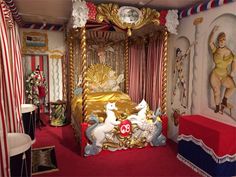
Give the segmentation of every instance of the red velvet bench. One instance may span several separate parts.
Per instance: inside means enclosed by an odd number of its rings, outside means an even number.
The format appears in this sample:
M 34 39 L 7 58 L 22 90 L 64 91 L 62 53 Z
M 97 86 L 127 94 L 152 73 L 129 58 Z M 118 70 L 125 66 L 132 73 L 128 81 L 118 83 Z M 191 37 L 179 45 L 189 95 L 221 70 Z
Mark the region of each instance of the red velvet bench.
M 189 115 L 187 116 L 181 116 L 179 124 L 178 149 L 178 158 L 186 164 L 191 167 L 195 170 L 204 175 L 209 176 L 236 176 L 236 127 L 225 124 L 219 122 L 205 117 L 200 115 Z

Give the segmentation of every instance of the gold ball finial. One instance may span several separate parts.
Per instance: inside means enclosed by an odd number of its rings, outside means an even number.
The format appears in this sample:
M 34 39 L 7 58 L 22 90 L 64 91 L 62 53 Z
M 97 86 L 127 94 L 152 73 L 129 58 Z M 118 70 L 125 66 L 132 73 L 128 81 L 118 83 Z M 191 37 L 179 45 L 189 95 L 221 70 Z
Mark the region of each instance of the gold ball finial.
M 132 32 L 130 28 L 128 28 L 127 35 L 130 37 L 132 34 Z
M 196 18 L 193 23 L 195 26 L 203 22 L 203 17 L 198 17 L 200 18 Z

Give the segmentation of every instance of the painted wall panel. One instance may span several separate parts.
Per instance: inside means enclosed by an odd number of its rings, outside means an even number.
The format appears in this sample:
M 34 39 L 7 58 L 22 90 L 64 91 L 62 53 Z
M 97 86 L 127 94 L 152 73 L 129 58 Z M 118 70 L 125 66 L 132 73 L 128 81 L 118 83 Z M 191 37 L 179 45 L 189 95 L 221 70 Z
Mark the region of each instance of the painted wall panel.
M 227 85 L 223 85 L 224 79 L 223 77 L 220 82 L 222 85 L 220 91 L 220 108 L 225 108 L 216 113 L 215 114 L 216 104 L 214 97 L 213 90 L 211 86 L 211 74 L 214 68 L 219 66 L 214 59 L 209 44 L 209 37 L 214 27 L 219 26 L 213 37 L 215 44 L 217 44 L 216 38 L 220 32 L 224 32 L 226 35 L 226 47 L 236 56 L 236 42 L 235 38 L 236 34 L 235 27 L 236 29 L 236 1 L 204 12 L 181 19 L 178 29 L 178 35 L 173 35 L 170 37 L 171 43 L 169 47 L 169 89 L 168 95 L 169 99 L 168 104 L 169 105 L 168 112 L 170 118 L 169 121 L 169 137 L 176 141 L 176 138 L 178 134 L 178 126 L 174 125 L 173 116 L 173 110 L 178 109 L 180 113 L 187 114 L 201 114 L 218 121 L 235 126 L 236 126 L 236 88 L 232 93 L 227 100 L 227 107 L 221 105 L 225 90 Z M 181 104 L 181 100 L 179 96 L 183 90 L 181 87 L 181 82 L 179 82 L 176 92 L 175 98 L 173 98 L 173 91 L 176 83 L 173 80 L 174 76 L 173 72 L 176 67 L 176 51 L 179 47 L 183 52 L 187 50 L 191 45 L 189 55 L 182 61 L 183 71 L 183 76 L 186 81 L 187 97 L 188 102 L 187 103 L 186 108 Z M 225 65 L 223 70 L 228 70 L 229 74 L 235 60 L 231 60 L 226 67 Z M 236 73 L 232 78 L 233 83 L 236 84 Z M 226 57 L 229 54 L 221 54 Z M 227 108 L 231 106 L 231 109 Z

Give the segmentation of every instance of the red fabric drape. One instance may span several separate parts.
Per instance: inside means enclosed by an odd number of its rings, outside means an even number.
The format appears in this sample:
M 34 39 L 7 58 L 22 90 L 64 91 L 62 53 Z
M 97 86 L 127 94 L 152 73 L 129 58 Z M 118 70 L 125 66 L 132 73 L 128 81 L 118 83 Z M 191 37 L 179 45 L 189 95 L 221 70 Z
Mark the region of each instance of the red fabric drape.
M 141 101 L 145 94 L 145 79 L 144 79 L 146 76 L 146 66 L 145 55 L 146 55 L 145 51 L 145 47 L 144 43 L 142 44 L 136 44 L 131 46 L 129 50 L 130 55 L 129 60 L 129 94 L 131 98 L 134 102 L 138 103 Z
M 132 100 L 138 103 L 144 98 L 148 103 L 151 109 L 154 110 L 160 106 L 161 90 L 161 81 L 162 69 L 163 41 L 163 37 L 160 35 L 149 37 L 147 45 L 144 42 L 140 43 L 136 43 L 130 46 L 129 54 L 129 94 Z
M 157 39 L 152 39 L 149 41 L 147 55 L 147 60 L 146 58 L 147 64 L 147 76 L 145 80 L 147 86 L 146 87 L 146 93 L 145 98 L 149 105 L 151 109 L 155 110 L 159 105 L 160 107 L 161 89 L 161 85 L 162 65 L 162 59 L 163 43 L 163 39 L 161 38 L 155 38 Z
M 13 21 L 11 13 L 7 6 L 3 0 L 0 4 L 0 55 L 1 53 L 0 62 L 0 117 L 0 157 L 0 177 L 9 177 L 10 175 L 9 158 L 7 140 L 7 132 L 23 132 L 23 128 L 20 109 L 23 102 L 23 76 L 21 60 L 20 45 L 20 40 L 18 32 L 18 28 L 17 24 Z

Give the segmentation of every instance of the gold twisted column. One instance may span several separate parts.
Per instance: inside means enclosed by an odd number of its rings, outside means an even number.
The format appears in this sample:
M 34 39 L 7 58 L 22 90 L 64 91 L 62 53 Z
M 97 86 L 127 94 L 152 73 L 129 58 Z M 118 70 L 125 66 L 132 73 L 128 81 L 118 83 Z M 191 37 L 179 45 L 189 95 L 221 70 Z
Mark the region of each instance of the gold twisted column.
M 74 86 L 75 88 L 74 81 L 74 66 L 73 51 L 74 50 L 73 47 L 73 39 L 74 39 L 72 35 L 73 34 L 70 34 L 69 39 L 69 96 L 70 100 L 68 101 L 72 101 L 72 100 L 74 96 Z
M 80 31 L 81 37 L 81 51 L 82 67 L 82 111 L 83 121 L 84 121 L 88 120 L 87 105 L 87 96 L 88 92 L 87 81 L 87 60 L 86 43 L 86 30 L 84 26 L 82 29 L 81 27 L 81 33 Z
M 161 102 L 161 106 L 162 114 L 166 114 L 167 110 L 167 60 L 168 60 L 167 56 L 168 46 L 167 47 L 168 43 L 168 34 L 167 30 L 165 30 L 164 35 L 164 47 L 162 68 L 162 89 Z
M 125 61 L 125 91 L 128 95 L 129 91 L 129 48 L 128 41 L 128 37 L 126 37 L 125 42 L 125 53 L 124 57 Z
M 62 76 L 63 90 L 63 100 L 67 100 L 66 97 L 67 99 L 67 94 L 66 96 L 67 90 L 67 86 L 66 82 L 67 84 L 66 74 L 67 76 L 66 71 L 66 59 L 65 55 L 63 55 L 62 62 Z

